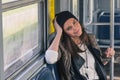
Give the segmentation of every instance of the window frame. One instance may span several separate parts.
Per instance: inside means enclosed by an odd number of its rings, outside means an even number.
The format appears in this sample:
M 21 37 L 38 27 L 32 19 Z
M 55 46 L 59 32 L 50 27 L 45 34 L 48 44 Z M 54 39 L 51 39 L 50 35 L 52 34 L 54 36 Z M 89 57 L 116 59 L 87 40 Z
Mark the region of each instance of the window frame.
M 2 22 L 2 4 L 1 0 L 0 1 L 0 80 L 4 80 L 4 67 L 3 54 L 3 35 Z
M 13 9 L 20 8 L 18 7 L 26 6 L 31 4 L 38 3 L 44 0 L 19 0 L 17 1 L 16 1 L 5 3 L 2 4 L 2 12 L 7 11 Z

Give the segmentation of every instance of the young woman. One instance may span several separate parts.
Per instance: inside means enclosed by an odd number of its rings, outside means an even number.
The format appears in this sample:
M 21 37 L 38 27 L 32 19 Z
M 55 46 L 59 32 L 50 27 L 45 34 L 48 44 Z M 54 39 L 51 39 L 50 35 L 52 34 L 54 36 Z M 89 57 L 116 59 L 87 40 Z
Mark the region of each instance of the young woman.
M 64 11 L 57 14 L 54 20 L 54 26 L 56 30 L 56 35 L 54 39 L 49 47 L 46 52 L 45 55 L 46 62 L 49 64 L 53 64 L 56 62 L 58 62 L 58 66 L 59 72 L 61 79 L 62 80 L 107 80 L 106 75 L 104 68 L 104 64 L 102 60 L 102 56 L 103 57 L 99 50 L 97 49 L 92 45 L 93 43 L 88 35 L 85 31 L 83 27 L 81 25 L 78 20 L 73 14 L 68 11 Z M 112 48 L 108 48 L 105 53 L 104 56 L 105 54 L 106 59 L 109 58 L 111 58 L 115 53 L 115 52 Z

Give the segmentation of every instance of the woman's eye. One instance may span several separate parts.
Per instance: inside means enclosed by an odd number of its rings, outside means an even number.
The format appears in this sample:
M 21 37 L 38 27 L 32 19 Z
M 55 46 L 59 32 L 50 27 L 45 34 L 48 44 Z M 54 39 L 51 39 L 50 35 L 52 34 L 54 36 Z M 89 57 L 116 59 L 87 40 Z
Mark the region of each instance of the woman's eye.
M 67 29 L 67 30 L 71 30 L 72 28 L 70 25 Z

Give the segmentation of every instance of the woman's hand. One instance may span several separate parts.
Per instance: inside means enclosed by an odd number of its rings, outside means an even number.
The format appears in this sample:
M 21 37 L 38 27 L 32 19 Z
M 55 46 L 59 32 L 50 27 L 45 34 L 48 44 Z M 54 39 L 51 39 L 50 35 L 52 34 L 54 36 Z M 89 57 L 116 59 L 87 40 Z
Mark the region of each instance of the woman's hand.
M 107 50 L 105 52 L 106 57 L 109 58 L 110 58 L 115 55 L 115 50 L 112 48 L 111 47 L 107 48 Z
M 62 34 L 62 29 L 58 23 L 57 22 L 55 17 L 54 21 L 54 25 L 55 29 L 58 34 Z

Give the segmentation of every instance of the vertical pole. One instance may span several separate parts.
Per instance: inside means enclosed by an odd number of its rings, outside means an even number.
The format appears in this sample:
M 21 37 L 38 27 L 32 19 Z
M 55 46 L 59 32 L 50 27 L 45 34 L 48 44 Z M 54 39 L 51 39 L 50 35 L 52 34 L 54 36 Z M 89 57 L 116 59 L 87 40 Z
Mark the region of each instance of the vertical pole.
M 117 8 L 120 8 L 120 0 L 117 0 Z
M 110 0 L 110 14 L 111 12 L 110 17 L 110 43 L 111 41 L 110 45 L 113 49 L 114 47 L 114 0 Z M 110 76 L 110 80 L 113 80 L 114 78 L 114 55 L 111 59 L 110 70 L 110 74 L 111 72 Z
M 86 0 L 83 0 L 83 24 L 86 28 L 85 23 L 86 25 L 85 21 L 86 22 L 85 18 L 86 20 Z
M 4 62 L 3 58 L 4 60 L 3 55 L 3 33 L 2 20 L 2 4 L 1 0 L 0 1 L 0 80 L 4 80 L 4 63 L 3 60 Z

